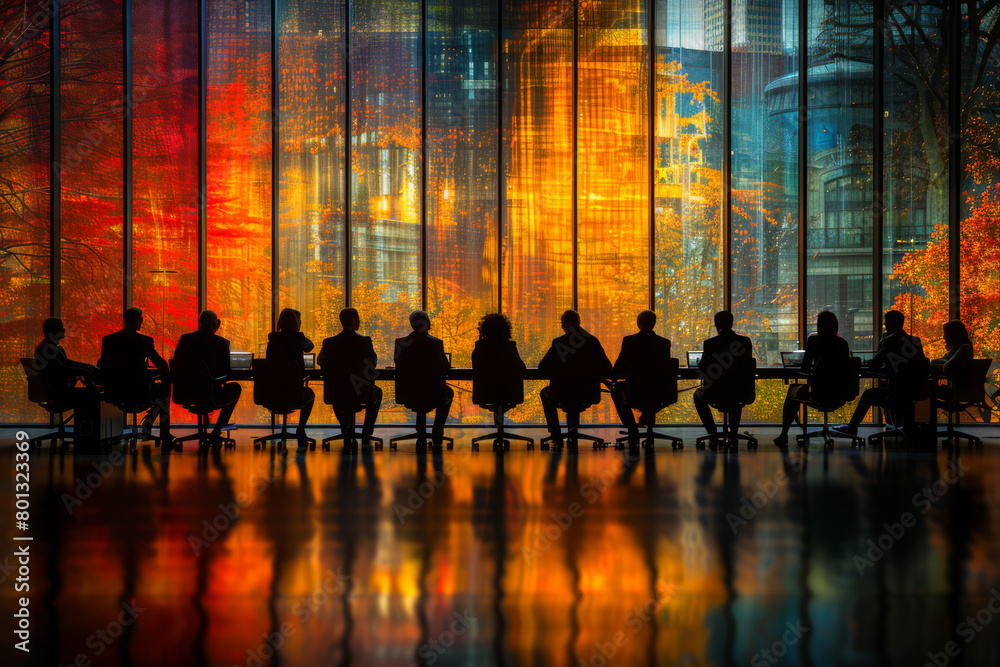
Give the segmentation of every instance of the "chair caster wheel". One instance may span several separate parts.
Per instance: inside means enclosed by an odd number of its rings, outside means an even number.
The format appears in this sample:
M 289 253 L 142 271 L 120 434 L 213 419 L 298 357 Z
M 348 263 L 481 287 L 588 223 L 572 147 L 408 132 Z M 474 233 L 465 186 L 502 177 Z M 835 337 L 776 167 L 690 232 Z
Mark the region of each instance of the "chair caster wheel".
M 309 450 L 311 451 L 315 451 L 316 449 L 316 444 L 315 442 L 311 442 L 310 444 L 309 442 Z
M 330 447 L 329 443 L 323 443 L 321 447 L 322 451 L 324 452 L 328 452 L 330 451 Z
M 982 443 L 981 439 L 977 438 L 973 438 L 969 440 L 969 442 L 970 446 L 976 448 L 981 448 L 982 447 Z
M 834 447 L 834 440 L 832 438 L 825 440 L 825 446 L 830 449 L 832 450 Z
M 856 439 L 852 439 L 852 447 L 863 448 L 865 447 L 865 440 L 862 438 L 854 438 Z

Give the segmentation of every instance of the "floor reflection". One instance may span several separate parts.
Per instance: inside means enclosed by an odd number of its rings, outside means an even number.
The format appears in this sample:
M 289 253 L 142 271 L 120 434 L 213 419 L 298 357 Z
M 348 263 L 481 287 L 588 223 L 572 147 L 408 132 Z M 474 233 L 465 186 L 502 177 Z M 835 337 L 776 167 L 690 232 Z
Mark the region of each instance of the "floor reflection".
M 767 446 L 757 453 L 583 451 L 578 455 L 542 451 L 472 452 L 463 437 L 454 452 L 418 454 L 410 449 L 362 454 L 255 452 L 244 443 L 235 451 L 163 457 L 146 447 L 133 457 L 76 457 L 42 448 L 32 458 L 32 664 L 167 665 L 741 665 L 941 664 L 1000 664 L 1000 622 L 992 623 L 991 599 L 999 611 L 1000 449 L 931 454 L 842 450 L 782 454 Z M 13 498 L 13 456 L 0 457 L 5 497 Z M 15 532 L 7 511 L 0 522 L 9 540 Z M 15 592 L 5 585 L 0 600 L 13 607 Z M 24 662 L 7 641 L 2 653 Z

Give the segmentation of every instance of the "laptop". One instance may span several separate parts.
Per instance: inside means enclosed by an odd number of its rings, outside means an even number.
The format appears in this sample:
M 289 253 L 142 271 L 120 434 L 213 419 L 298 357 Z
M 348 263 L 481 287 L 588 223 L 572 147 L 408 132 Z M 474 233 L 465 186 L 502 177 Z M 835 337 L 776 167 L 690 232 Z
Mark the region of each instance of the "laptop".
M 703 351 L 687 351 L 687 364 L 689 368 L 697 367 L 701 360 L 703 355 Z
M 251 370 L 253 358 L 253 353 L 247 352 L 230 352 L 230 370 Z
M 303 353 L 304 370 L 312 370 L 316 368 L 315 364 L 315 360 L 316 356 L 315 353 Z
M 801 367 L 805 352 L 804 350 L 796 350 L 794 351 L 782 351 L 781 354 L 783 367 L 788 368 L 792 368 Z

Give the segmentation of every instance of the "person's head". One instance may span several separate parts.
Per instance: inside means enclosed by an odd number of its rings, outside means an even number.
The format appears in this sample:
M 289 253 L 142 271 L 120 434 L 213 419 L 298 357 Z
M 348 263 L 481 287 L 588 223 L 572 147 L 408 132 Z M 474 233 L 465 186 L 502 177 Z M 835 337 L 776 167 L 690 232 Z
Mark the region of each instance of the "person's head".
M 491 313 L 482 317 L 478 324 L 478 331 L 481 339 L 506 341 L 511 339 L 512 333 L 512 326 L 509 320 L 505 315 L 498 313 Z
M 135 307 L 130 307 L 124 311 L 123 318 L 124 326 L 128 328 L 136 331 L 140 330 L 143 320 L 142 309 Z
M 883 321 L 886 332 L 890 334 L 895 333 L 902 330 L 905 322 L 905 317 L 902 312 L 895 310 L 889 310 L 884 314 Z
M 221 324 L 221 321 L 215 312 L 211 310 L 205 310 L 200 313 L 198 329 L 210 333 L 215 333 L 219 328 Z
M 733 314 L 729 310 L 724 310 L 716 313 L 714 317 L 714 323 L 715 327 L 719 332 L 732 329 L 734 320 Z
M 301 313 L 297 310 L 290 308 L 284 308 L 280 313 L 276 325 L 276 330 L 284 332 L 295 332 L 299 331 L 301 324 Z
M 65 327 L 63 321 L 59 318 L 51 317 L 44 320 L 42 327 L 42 332 L 44 337 L 49 340 L 56 342 L 64 338 L 66 333 Z
M 561 328 L 568 333 L 570 329 L 581 326 L 581 319 L 579 313 L 572 309 L 566 309 L 561 316 Z
M 839 332 L 839 321 L 836 315 L 830 311 L 822 311 L 817 317 L 817 333 L 821 336 L 836 336 Z
M 650 310 L 643 310 L 638 314 L 636 322 L 637 322 L 637 327 L 641 330 L 652 330 L 655 326 L 657 318 L 655 312 Z
M 419 333 L 427 332 L 430 328 L 430 318 L 426 311 L 420 310 L 414 310 L 409 316 L 409 322 L 412 329 Z
M 971 346 L 971 340 L 966 327 L 960 320 L 951 320 L 943 325 L 942 331 L 946 349 L 950 350 L 966 344 Z
M 360 317 L 358 311 L 354 308 L 345 308 L 341 310 L 339 315 L 340 321 L 344 330 L 354 331 L 358 331 L 360 327 Z

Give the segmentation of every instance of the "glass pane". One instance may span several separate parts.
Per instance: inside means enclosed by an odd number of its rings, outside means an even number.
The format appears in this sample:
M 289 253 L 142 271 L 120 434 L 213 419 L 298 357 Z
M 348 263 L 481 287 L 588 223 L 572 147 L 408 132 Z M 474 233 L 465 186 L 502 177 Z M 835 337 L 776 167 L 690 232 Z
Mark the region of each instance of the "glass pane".
M 1000 100 L 1000 47 L 994 46 L 990 51 L 980 48 L 974 60 L 968 59 L 964 62 L 962 108 L 970 111 L 963 119 L 962 163 L 965 180 L 963 184 L 960 265 L 961 304 L 960 313 L 969 330 L 977 357 L 1000 359 L 1000 295 L 994 287 L 1000 282 L 1000 242 L 997 235 L 1000 228 L 1000 194 L 995 185 L 1000 179 L 1000 143 L 997 138 L 998 122 L 993 112 Z M 965 44 L 982 44 L 986 25 L 984 5 L 980 4 L 970 5 L 970 10 L 979 14 L 970 16 Z M 928 300 L 937 308 L 947 302 L 947 291 L 932 286 L 927 288 Z M 921 258 L 920 264 L 938 273 L 946 270 L 942 264 L 943 253 L 934 253 L 932 258 Z M 994 382 L 1000 376 L 994 363 Z
M 62 316 L 68 328 L 68 336 L 63 345 L 71 358 L 95 364 L 100 356 L 101 337 L 122 327 L 122 222 L 123 218 L 122 155 L 123 119 L 122 12 L 120 0 L 100 0 L 96 2 L 71 2 L 63 4 L 65 15 L 61 22 L 61 114 L 62 144 L 61 148 L 62 292 Z
M 578 126 L 578 302 L 584 328 L 599 338 L 612 362 L 617 356 L 623 336 L 636 332 L 635 316 L 649 306 L 649 204 L 648 53 L 646 3 L 642 0 L 615 0 L 603 3 L 582 3 L 579 11 Z M 615 422 L 618 418 L 610 400 L 604 400 L 583 418 L 592 422 Z
M 340 330 L 338 314 L 345 304 L 345 149 L 344 145 L 346 100 L 345 41 L 346 3 L 342 0 L 325 3 L 301 3 L 288 0 L 278 2 L 279 130 L 279 265 L 280 307 L 294 307 L 302 312 L 304 333 L 318 346 L 322 337 Z
M 780 364 L 780 350 L 799 348 L 797 315 L 798 237 L 797 220 L 798 116 L 797 95 L 798 63 L 797 50 L 798 26 L 797 5 L 776 0 L 733 0 L 732 161 L 732 248 L 733 310 L 738 331 L 752 338 L 759 365 Z
M 514 325 L 514 337 L 526 365 L 535 367 L 556 335 L 560 335 L 559 318 L 562 311 L 573 306 L 572 204 L 573 148 L 572 144 L 573 6 L 553 0 L 531 0 L 504 3 L 503 51 L 505 79 L 503 107 L 503 168 L 505 193 L 503 219 L 503 309 Z M 519 413 L 523 421 L 541 422 L 542 416 L 536 393 L 525 403 L 533 408 Z
M 854 351 L 873 350 L 872 293 L 863 289 L 851 291 L 851 284 L 863 284 L 869 291 L 872 284 L 872 149 L 872 95 L 859 96 L 857 91 L 869 89 L 873 84 L 870 48 L 873 37 L 871 5 L 854 2 L 832 4 L 811 0 L 809 7 L 810 45 L 808 66 L 807 211 L 807 334 L 815 331 L 815 319 L 820 311 L 829 310 L 836 314 L 840 323 L 840 334 Z M 825 227 L 834 229 L 828 240 L 815 231 Z
M 180 335 L 197 327 L 198 190 L 198 115 L 195 111 L 198 103 L 198 50 L 192 47 L 198 40 L 198 1 L 186 0 L 165 4 L 148 0 L 133 0 L 133 68 L 134 122 L 133 126 L 134 250 L 134 304 L 145 311 L 144 333 L 153 336 L 162 355 L 169 358 Z M 235 323 L 224 324 L 220 334 L 226 336 L 236 332 Z M 184 412 L 177 417 L 188 422 L 192 417 Z
M 708 33 L 701 31 L 702 18 L 721 17 L 724 6 L 721 0 L 657 0 L 656 30 L 655 199 L 656 244 L 654 293 L 658 333 L 672 340 L 672 354 L 686 364 L 686 350 L 700 350 L 703 340 L 716 333 L 712 327 L 714 313 L 724 308 L 724 288 L 722 232 L 722 136 L 723 36 L 713 20 L 707 23 Z M 682 394 L 679 403 L 668 411 L 671 418 L 697 422 L 688 394 Z
M 352 305 L 360 310 L 365 333 L 371 335 L 381 364 L 391 363 L 394 338 L 410 332 L 407 315 L 421 304 L 421 49 L 421 3 L 417 0 L 386 4 L 376 0 L 363 0 L 352 4 L 351 46 L 352 206 L 351 219 Z M 383 405 L 383 413 L 388 419 L 392 413 Z M 402 412 L 397 418 L 409 419 L 409 413 Z
M 947 107 L 949 79 L 946 4 L 939 0 L 931 4 L 886 6 L 887 18 L 884 83 L 886 111 L 885 122 L 885 181 L 884 274 L 882 281 L 885 307 L 902 311 L 906 317 L 906 330 L 921 338 L 931 359 L 942 355 L 941 324 L 948 319 L 948 270 L 924 272 L 924 264 L 935 252 L 925 252 L 929 245 L 942 250 L 947 247 L 948 223 L 948 144 Z M 933 304 L 925 298 L 926 290 L 938 295 L 939 304 Z
M 270 0 L 208 0 L 209 71 L 207 97 L 208 265 L 207 302 L 225 322 L 240 325 L 227 327 L 226 334 L 234 351 L 258 352 L 266 340 L 270 327 L 271 279 L 271 117 Z M 268 413 L 259 413 L 252 401 L 242 400 L 234 417 L 237 422 L 262 422 Z
M 480 0 L 432 0 L 428 3 L 427 50 L 428 105 L 427 114 L 428 155 L 427 212 L 428 309 L 434 321 L 435 335 L 442 338 L 455 367 L 469 367 L 479 318 L 497 307 L 498 256 L 497 247 L 497 126 L 497 3 Z M 469 392 L 456 392 L 452 413 L 456 419 L 484 420 L 489 416 L 470 404 Z
M 33 0 L 25 3 L 4 3 L 0 8 L 0 34 L 6 36 L 8 48 L 0 59 L 0 89 L 2 96 L 0 107 L 0 226 L 4 232 L 0 239 L 0 318 L 3 328 L 3 343 L 0 347 L 0 422 L 47 421 L 46 413 L 27 401 L 27 384 L 18 359 L 31 356 L 34 348 L 41 340 L 41 323 L 49 313 L 49 97 L 48 76 L 50 41 L 48 3 L 42 0 Z

